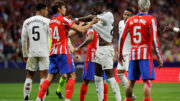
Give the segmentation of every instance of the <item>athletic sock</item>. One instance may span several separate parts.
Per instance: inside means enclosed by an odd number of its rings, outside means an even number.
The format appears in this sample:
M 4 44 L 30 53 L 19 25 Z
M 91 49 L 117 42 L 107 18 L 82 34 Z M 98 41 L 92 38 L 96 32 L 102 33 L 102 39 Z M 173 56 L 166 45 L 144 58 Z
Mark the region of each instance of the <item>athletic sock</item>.
M 87 85 L 83 83 L 82 84 L 80 90 L 80 101 L 84 101 L 85 99 L 86 94 L 88 89 L 88 85 Z
M 144 98 L 144 101 L 151 101 L 151 98 Z
M 46 79 L 43 78 L 41 79 L 40 80 L 40 86 L 44 81 Z M 43 98 L 43 101 L 45 101 L 46 96 L 46 92 Z M 40 87 L 39 86 L 39 88 L 40 88 Z
M 119 73 L 118 75 L 122 84 L 125 89 L 127 86 L 128 81 L 125 75 L 123 74 L 125 73 Z
M 106 83 L 104 83 L 104 101 L 107 101 L 108 93 L 108 84 Z
M 61 89 L 64 85 L 66 81 L 66 79 L 64 79 L 61 77 L 59 81 L 59 86 L 58 84 L 57 92 L 60 93 L 61 91 Z
M 132 101 L 132 98 L 125 98 L 125 100 L 123 101 Z
M 66 86 L 66 97 L 65 98 L 67 99 L 71 99 L 74 91 L 75 81 L 76 80 L 70 79 L 69 79 Z
M 43 80 L 45 81 L 40 85 L 40 88 L 38 94 L 38 98 L 43 99 L 44 96 L 50 84 L 51 83 L 47 80 Z
M 116 101 L 121 101 L 120 89 L 119 86 L 116 81 L 114 77 L 110 78 L 108 80 L 110 83 L 111 87 L 116 99 Z
M 24 85 L 24 100 L 26 96 L 28 96 L 28 98 L 32 89 L 32 79 L 28 78 L 26 78 Z
M 103 101 L 104 97 L 104 93 L 102 92 L 104 92 L 103 81 L 103 77 L 100 77 L 95 75 L 94 79 L 95 78 L 96 89 L 98 97 L 99 100 L 97 101 Z

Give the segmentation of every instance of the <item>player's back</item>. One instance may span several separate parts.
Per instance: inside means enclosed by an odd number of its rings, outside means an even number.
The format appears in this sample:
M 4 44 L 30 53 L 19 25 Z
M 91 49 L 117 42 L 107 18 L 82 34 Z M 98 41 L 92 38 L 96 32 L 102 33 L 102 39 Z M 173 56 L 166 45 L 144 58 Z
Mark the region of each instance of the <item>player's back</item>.
M 54 16 L 50 21 L 49 28 L 50 26 L 50 34 L 52 41 L 51 50 L 50 55 L 57 54 L 66 54 L 70 53 L 68 46 L 68 33 L 67 33 L 69 28 L 73 25 L 71 24 L 75 24 L 73 22 L 65 17 L 58 15 L 54 15 Z
M 98 36 L 96 32 L 96 31 L 91 28 L 89 28 L 87 32 L 87 38 L 89 34 L 93 34 L 94 36 L 93 41 L 92 39 L 91 43 L 88 44 L 87 48 L 86 61 L 93 62 L 94 62 L 96 50 L 97 48 Z
M 49 19 L 46 18 L 42 16 L 34 16 L 32 17 L 31 17 L 25 20 L 24 25 L 24 26 L 26 30 L 27 35 L 29 39 L 29 52 L 28 56 L 31 57 L 38 57 L 49 56 L 48 45 L 48 40 L 49 28 L 48 30 L 49 26 Z
M 131 46 L 132 44 L 131 53 L 131 58 L 132 60 L 141 59 L 152 59 L 152 54 L 151 49 L 152 51 L 152 46 L 153 42 L 152 44 L 154 38 L 158 36 L 156 36 L 157 29 L 156 22 L 155 18 L 149 15 L 143 14 L 145 15 L 141 14 L 140 15 L 136 15 L 130 18 L 129 19 L 127 23 L 128 23 L 128 29 L 130 33 L 131 39 Z M 156 38 L 155 40 L 157 40 Z

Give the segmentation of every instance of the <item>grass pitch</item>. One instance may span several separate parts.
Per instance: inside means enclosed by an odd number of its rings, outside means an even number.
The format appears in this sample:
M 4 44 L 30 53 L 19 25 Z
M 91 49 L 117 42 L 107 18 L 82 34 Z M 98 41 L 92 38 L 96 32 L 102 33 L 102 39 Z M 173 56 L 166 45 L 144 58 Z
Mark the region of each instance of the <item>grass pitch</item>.
M 180 83 L 166 83 L 158 84 L 156 83 L 152 85 L 152 101 L 180 101 Z M 23 83 L 1 83 L 0 86 L 0 101 L 23 101 Z M 89 86 L 85 101 L 98 101 L 96 92 L 95 85 L 94 83 L 90 83 Z M 58 85 L 57 83 L 53 83 L 50 87 L 49 91 L 50 91 L 49 95 L 46 97 L 46 101 L 65 101 L 58 98 L 55 93 Z M 143 84 L 136 84 L 134 90 L 134 92 L 136 96 L 136 101 L 143 101 L 143 96 L 142 92 L 143 88 Z M 81 84 L 82 83 L 76 83 L 72 99 L 72 101 L 79 101 L 80 88 Z M 39 84 L 37 83 L 33 83 L 32 91 L 30 96 L 30 100 L 33 101 L 35 101 L 38 91 Z M 115 101 L 115 99 L 110 87 L 110 84 L 109 86 L 108 101 Z M 121 92 L 122 98 L 123 100 L 125 97 L 125 89 L 120 85 Z M 65 88 L 64 86 L 63 93 L 65 96 Z

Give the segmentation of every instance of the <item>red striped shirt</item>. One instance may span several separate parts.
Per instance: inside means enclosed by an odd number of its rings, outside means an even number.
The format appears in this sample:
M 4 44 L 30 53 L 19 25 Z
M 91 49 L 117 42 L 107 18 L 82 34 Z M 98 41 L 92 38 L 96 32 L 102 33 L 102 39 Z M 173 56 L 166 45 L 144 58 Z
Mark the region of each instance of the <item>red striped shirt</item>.
M 74 23 L 75 22 L 73 22 L 65 17 L 59 15 L 55 15 L 50 21 L 49 27 L 50 29 L 50 34 L 52 42 L 51 50 L 50 52 L 50 56 L 54 54 L 70 54 L 70 52 L 68 46 L 68 31 Z
M 86 60 L 84 61 L 93 62 L 94 62 L 95 56 L 95 54 L 97 47 L 98 36 L 96 32 L 91 28 L 89 28 L 89 30 L 87 32 L 87 38 L 89 34 L 94 34 L 94 37 L 91 43 L 88 44 L 87 49 Z
M 133 60 L 148 59 L 152 59 L 152 47 L 154 47 L 154 49 L 157 54 L 159 58 L 161 58 L 161 54 L 160 51 L 158 38 L 157 33 L 157 23 L 155 18 L 149 15 L 136 15 L 130 18 L 129 19 L 126 24 L 122 37 L 120 41 L 120 56 L 122 56 L 122 51 L 124 42 L 128 32 L 129 34 L 130 32 L 131 40 L 131 52 L 130 59 Z

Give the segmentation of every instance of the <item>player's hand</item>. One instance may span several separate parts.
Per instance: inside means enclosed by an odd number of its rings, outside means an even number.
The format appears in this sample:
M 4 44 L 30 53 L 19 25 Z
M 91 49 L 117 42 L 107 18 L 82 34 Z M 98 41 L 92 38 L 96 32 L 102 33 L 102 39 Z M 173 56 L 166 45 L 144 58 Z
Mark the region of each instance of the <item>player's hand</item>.
M 163 65 L 163 61 L 162 58 L 159 58 L 158 61 L 159 67 L 158 65 L 159 70 Z
M 165 26 L 165 27 L 163 31 L 163 32 L 172 31 L 173 31 L 173 27 L 171 26 Z
M 100 19 L 96 17 L 95 18 L 94 17 L 92 21 L 91 21 L 93 24 L 97 23 Z
M 79 26 L 83 26 L 85 23 L 86 22 L 79 22 Z
M 119 62 L 123 67 L 123 62 L 125 61 L 123 56 L 119 56 Z
M 23 58 L 24 62 L 27 62 L 27 57 L 25 57 Z

